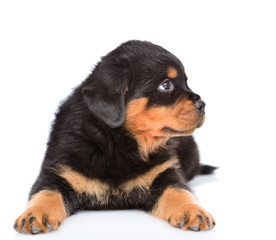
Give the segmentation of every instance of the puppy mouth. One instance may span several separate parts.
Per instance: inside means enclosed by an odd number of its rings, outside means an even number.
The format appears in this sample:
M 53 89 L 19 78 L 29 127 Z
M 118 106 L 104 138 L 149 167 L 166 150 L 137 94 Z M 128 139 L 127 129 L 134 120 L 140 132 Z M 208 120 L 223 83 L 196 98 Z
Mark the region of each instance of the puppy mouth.
M 167 137 L 171 137 L 184 136 L 188 136 L 192 135 L 195 130 L 197 127 L 192 128 L 188 130 L 182 131 L 176 130 L 172 128 L 168 127 L 164 127 L 162 130 L 165 135 L 167 135 Z
M 190 129 L 188 130 L 182 131 L 176 130 L 172 128 L 166 126 L 161 130 L 166 133 L 181 134 L 185 134 L 195 130 L 195 128 Z
M 162 128 L 162 131 L 165 133 L 175 135 L 190 135 L 197 129 L 195 128 L 199 128 L 203 125 L 205 118 L 205 114 L 204 114 L 195 125 L 190 128 L 186 130 L 179 130 L 166 126 Z

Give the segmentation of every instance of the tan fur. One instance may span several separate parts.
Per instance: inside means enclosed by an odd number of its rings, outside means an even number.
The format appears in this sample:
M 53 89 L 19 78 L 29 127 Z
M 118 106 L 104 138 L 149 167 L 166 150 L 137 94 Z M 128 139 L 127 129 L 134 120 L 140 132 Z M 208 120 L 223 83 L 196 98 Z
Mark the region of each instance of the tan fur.
M 141 175 L 126 182 L 120 186 L 123 190 L 123 191 L 128 193 L 132 191 L 134 188 L 138 188 L 142 189 L 149 190 L 154 180 L 159 174 L 172 167 L 179 167 L 179 162 L 178 158 L 174 157 L 176 158 L 171 158 L 171 159 L 161 164 L 156 166 L 147 172 Z
M 63 221 L 67 217 L 67 213 L 65 207 L 62 196 L 59 192 L 47 190 L 43 190 L 35 194 L 34 194 L 28 204 L 28 208 L 24 212 L 16 221 L 16 230 L 19 232 L 23 222 L 25 222 L 24 226 L 22 230 L 26 233 L 32 233 L 32 229 L 33 227 L 40 230 L 44 233 L 48 232 L 50 230 L 56 230 Z M 47 225 L 46 223 L 47 220 Z
M 177 70 L 173 67 L 169 67 L 167 71 L 167 74 L 168 78 L 172 78 L 170 79 L 176 78 L 178 74 Z
M 165 146 L 166 141 L 173 136 L 190 136 L 202 121 L 202 117 L 196 109 L 192 101 L 183 99 L 179 99 L 173 106 L 152 106 L 147 109 L 148 98 L 139 98 L 128 103 L 126 107 L 126 118 L 124 126 L 136 139 L 137 141 L 142 155 L 147 156 L 150 152 L 154 152 L 159 146 Z M 174 134 L 161 131 L 165 127 L 169 127 L 177 131 L 181 131 L 181 133 Z
M 77 172 L 73 170 L 68 166 L 62 165 L 60 165 L 61 170 L 60 176 L 67 180 L 75 191 L 80 194 L 85 193 L 89 195 L 94 195 L 100 201 L 104 200 L 105 197 L 110 188 L 108 184 L 100 181 L 101 180 L 96 179 L 92 179 L 88 178 L 80 173 Z
M 33 195 L 28 204 L 28 208 L 32 207 L 41 206 L 47 207 L 56 217 L 60 219 L 64 219 L 66 216 L 66 209 L 65 209 L 63 200 L 62 196 L 59 192 L 47 190 L 43 190 Z
M 179 162 L 178 158 L 174 157 L 169 160 L 161 164 L 156 166 L 145 173 L 127 181 L 123 183 L 116 188 L 112 188 L 106 183 L 102 182 L 97 179 L 90 179 L 77 172 L 73 170 L 69 167 L 64 165 L 60 165 L 61 170 L 60 176 L 67 180 L 75 191 L 80 194 L 85 193 L 89 195 L 94 195 L 97 199 L 103 203 L 108 199 L 109 195 L 115 195 L 120 192 L 124 192 L 129 193 L 135 188 L 141 188 L 139 189 L 149 190 L 150 187 L 155 178 L 161 173 L 169 168 L 174 167 L 179 167 Z
M 192 230 L 190 229 L 199 226 L 197 231 L 202 230 L 206 230 L 214 227 L 214 220 L 212 216 L 207 212 L 203 208 L 196 204 L 195 198 L 192 193 L 186 190 L 169 187 L 164 191 L 159 200 L 152 211 L 151 214 L 159 218 L 169 222 L 172 226 L 176 227 L 180 227 L 187 230 Z M 200 215 L 202 219 L 199 218 Z
M 173 188 L 169 188 L 164 191 L 157 204 L 151 213 L 155 216 L 162 219 L 167 220 L 170 218 L 172 212 L 176 212 L 179 207 L 182 207 L 196 202 L 194 197 L 189 191 L 180 189 Z

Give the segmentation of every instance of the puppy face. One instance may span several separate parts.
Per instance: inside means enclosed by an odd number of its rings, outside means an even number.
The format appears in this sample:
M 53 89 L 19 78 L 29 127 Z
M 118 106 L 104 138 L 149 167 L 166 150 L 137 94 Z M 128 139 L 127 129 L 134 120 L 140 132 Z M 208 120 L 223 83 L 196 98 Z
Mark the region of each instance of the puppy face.
M 187 78 L 182 64 L 178 58 L 163 48 L 148 42 L 135 41 L 131 41 L 123 44 L 103 58 L 94 71 L 84 84 L 83 89 L 84 99 L 94 116 L 112 128 L 123 127 L 137 140 L 139 146 L 145 153 L 150 152 L 162 144 L 166 142 L 168 138 L 178 136 L 187 136 L 192 134 L 196 128 L 200 127 L 204 121 L 204 103 L 197 94 L 191 91 L 187 84 Z
M 138 134 L 147 135 L 157 138 L 163 137 L 184 136 L 191 135 L 196 128 L 202 126 L 205 117 L 204 110 L 204 105 L 199 96 L 192 92 L 187 85 L 187 78 L 181 65 L 179 67 L 173 66 L 169 66 L 163 69 L 163 74 L 157 74 L 157 76 L 151 76 L 151 79 L 145 79 L 135 86 L 133 91 L 134 93 L 129 92 L 128 94 L 134 96 L 140 96 L 129 101 L 126 107 L 126 117 L 125 124 L 126 128 L 136 135 Z M 201 109 L 197 108 L 200 103 Z M 142 85 L 147 85 L 146 87 Z

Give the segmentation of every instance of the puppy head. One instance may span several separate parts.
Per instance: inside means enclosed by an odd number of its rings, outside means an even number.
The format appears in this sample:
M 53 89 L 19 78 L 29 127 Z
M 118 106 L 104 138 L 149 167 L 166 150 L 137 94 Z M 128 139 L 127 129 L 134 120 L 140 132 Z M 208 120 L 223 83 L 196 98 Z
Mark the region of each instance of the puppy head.
M 198 95 L 191 91 L 187 84 L 187 78 L 182 63 L 172 54 L 161 47 L 147 42 L 131 41 L 123 44 L 103 58 L 97 66 L 91 76 L 87 80 L 83 88 L 84 99 L 90 110 L 97 118 L 105 123 L 112 128 L 123 126 L 131 134 L 135 137 L 140 145 L 145 141 L 148 146 L 150 141 L 154 146 L 160 144 L 160 140 L 165 141 L 169 138 L 176 136 L 187 136 L 192 134 L 194 130 L 203 124 L 205 115 L 204 110 L 205 105 Z
M 155 137 L 186 136 L 192 134 L 192 132 L 203 124 L 205 114 L 204 109 L 205 105 L 198 95 L 193 92 L 187 85 L 187 78 L 182 63 L 172 54 L 160 47 L 149 43 L 144 44 L 145 51 L 140 50 L 141 57 L 137 57 L 134 71 L 127 95 L 126 115 L 125 126 L 133 132 L 138 133 L 145 133 Z

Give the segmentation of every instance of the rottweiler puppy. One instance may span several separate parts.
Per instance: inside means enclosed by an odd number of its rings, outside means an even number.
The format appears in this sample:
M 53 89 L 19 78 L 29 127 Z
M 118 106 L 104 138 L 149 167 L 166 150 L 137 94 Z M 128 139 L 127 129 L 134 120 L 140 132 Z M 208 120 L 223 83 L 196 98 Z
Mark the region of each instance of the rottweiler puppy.
M 187 230 L 199 231 L 211 229 L 216 225 L 212 216 L 201 207 L 197 203 L 187 184 L 195 175 L 211 173 L 215 168 L 211 166 L 200 164 L 197 146 L 191 134 L 203 124 L 205 116 L 205 104 L 200 97 L 188 87 L 183 65 L 178 58 L 163 48 L 149 42 L 137 41 L 130 41 L 124 43 L 101 59 L 87 79 L 81 83 L 61 105 L 57 111 L 50 135 L 46 152 L 40 173 L 30 192 L 28 206 L 26 210 L 15 220 L 14 229 L 19 232 L 32 234 L 45 233 L 57 229 L 66 218 L 80 210 L 121 209 L 140 209 L 168 222 L 173 226 Z

